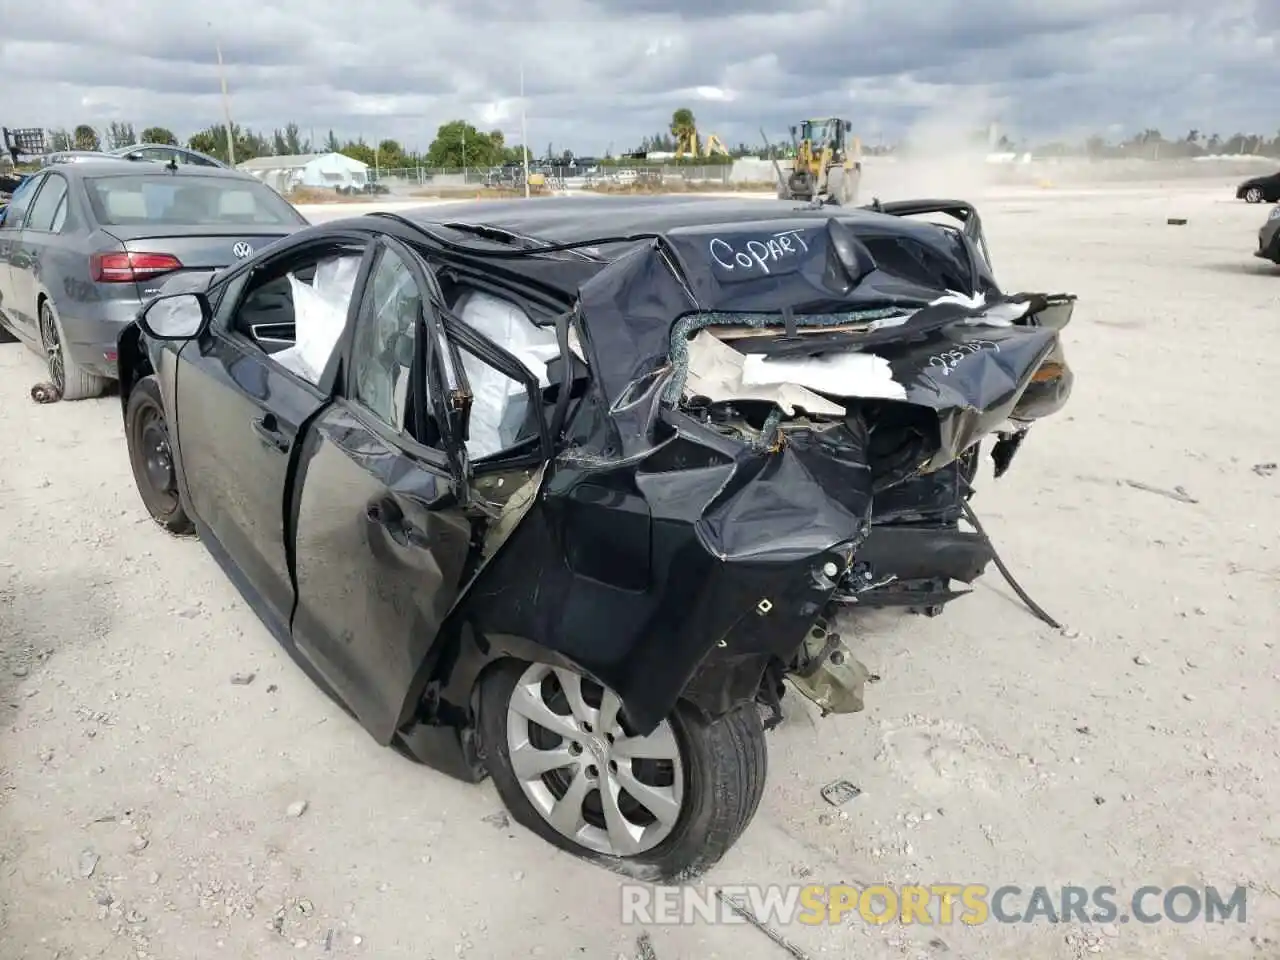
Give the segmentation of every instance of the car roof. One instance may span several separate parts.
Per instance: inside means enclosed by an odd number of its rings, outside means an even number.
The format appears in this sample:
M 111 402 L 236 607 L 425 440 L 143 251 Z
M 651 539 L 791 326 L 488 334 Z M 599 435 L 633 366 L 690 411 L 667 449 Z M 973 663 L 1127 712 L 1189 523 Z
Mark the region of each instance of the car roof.
M 835 218 L 853 224 L 862 223 L 881 232 L 936 239 L 939 224 L 890 215 L 859 207 L 812 206 L 796 201 L 756 198 L 693 198 L 669 195 L 632 197 L 559 197 L 473 202 L 446 210 L 434 205 L 405 212 L 403 217 L 425 228 L 452 223 L 483 224 L 559 243 L 570 243 L 612 236 L 662 233 L 677 228 L 785 221 L 796 227 L 796 221 Z
M 198 167 L 179 165 L 175 168 L 159 163 L 122 159 L 108 155 L 93 157 L 91 162 L 85 159 L 77 161 L 51 164 L 39 172 L 55 171 L 77 178 L 90 178 L 135 175 L 160 175 L 180 178 L 189 177 L 209 177 L 258 182 L 252 175 L 236 170 L 223 167 Z
M 142 149 L 160 149 L 171 150 L 191 156 L 196 156 L 221 164 L 218 159 L 202 152 L 191 148 L 179 145 L 147 142 L 131 144 L 106 151 L 110 156 L 123 156 Z
M 50 152 L 47 156 L 51 162 L 58 162 L 59 158 L 80 159 L 101 159 L 113 156 L 105 151 L 97 150 L 91 150 L 69 149 Z
M 122 155 L 139 149 L 148 148 L 148 149 L 159 148 L 170 149 L 183 152 L 192 153 L 198 153 L 198 151 L 194 151 L 182 146 L 173 144 L 165 144 L 150 142 L 138 142 L 110 149 L 105 152 L 115 155 Z

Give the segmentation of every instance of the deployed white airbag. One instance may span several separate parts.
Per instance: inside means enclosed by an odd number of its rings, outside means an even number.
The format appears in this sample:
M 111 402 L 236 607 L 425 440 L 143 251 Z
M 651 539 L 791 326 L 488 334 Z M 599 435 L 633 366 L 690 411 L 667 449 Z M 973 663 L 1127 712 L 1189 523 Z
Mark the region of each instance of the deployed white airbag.
M 513 445 L 529 413 L 528 397 L 523 384 L 509 378 L 483 361 L 464 350 L 461 354 L 463 368 L 469 381 L 473 397 L 469 423 L 468 456 L 473 460 L 496 453 Z M 560 355 L 554 330 L 536 326 L 519 307 L 498 297 L 479 291 L 467 292 L 454 309 L 462 321 L 515 356 L 528 371 L 536 377 L 540 387 L 548 386 L 546 364 Z
M 791 383 L 772 382 L 765 385 L 747 385 L 744 380 L 745 361 L 750 359 L 706 330 L 702 330 L 690 341 L 688 368 L 685 390 L 688 395 L 702 395 L 714 402 L 738 400 L 756 400 L 776 403 L 788 417 L 794 415 L 796 406 L 813 415 L 844 416 L 845 408 L 805 388 Z
M 906 388 L 894 379 L 889 361 L 874 354 L 851 352 L 796 359 L 769 358 L 760 354 L 745 355 L 741 382 L 747 389 L 774 385 L 796 385 L 836 396 L 854 398 L 906 399 Z
M 273 355 L 273 359 L 308 381 L 317 384 L 344 329 L 349 307 L 362 257 L 357 255 L 340 255 L 322 260 L 317 264 L 311 285 L 298 280 L 292 273 L 288 275 L 292 295 L 295 329 L 295 345 Z

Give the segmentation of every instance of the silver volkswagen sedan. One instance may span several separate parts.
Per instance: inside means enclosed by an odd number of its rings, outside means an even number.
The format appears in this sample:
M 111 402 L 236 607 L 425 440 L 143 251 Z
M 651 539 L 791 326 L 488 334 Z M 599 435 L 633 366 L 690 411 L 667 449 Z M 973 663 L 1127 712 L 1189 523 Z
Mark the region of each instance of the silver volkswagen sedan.
M 47 358 L 50 381 L 63 400 L 99 396 L 116 376 L 116 336 L 154 294 L 163 278 L 180 271 L 214 271 L 250 255 L 262 247 L 307 225 L 306 219 L 278 193 L 247 174 L 228 169 L 107 159 L 51 165 L 20 184 L 0 219 L 0 339 L 18 339 Z

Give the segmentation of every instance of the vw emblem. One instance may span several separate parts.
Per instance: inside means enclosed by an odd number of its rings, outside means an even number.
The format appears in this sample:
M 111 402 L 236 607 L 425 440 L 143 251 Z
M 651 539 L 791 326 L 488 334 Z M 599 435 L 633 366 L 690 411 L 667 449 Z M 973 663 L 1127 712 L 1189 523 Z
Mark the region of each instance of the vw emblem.
M 241 259 L 249 257 L 253 252 L 253 248 L 249 243 L 241 241 L 235 244 L 232 249 L 232 252 L 235 257 Z

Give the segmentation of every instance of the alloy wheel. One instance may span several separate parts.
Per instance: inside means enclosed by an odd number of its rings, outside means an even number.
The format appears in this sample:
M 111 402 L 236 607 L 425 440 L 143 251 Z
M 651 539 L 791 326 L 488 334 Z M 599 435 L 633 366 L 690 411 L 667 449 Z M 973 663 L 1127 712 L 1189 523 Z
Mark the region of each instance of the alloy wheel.
M 634 736 L 621 720 L 619 697 L 612 691 L 569 670 L 536 663 L 524 671 L 511 694 L 505 723 L 511 767 L 526 798 L 553 829 L 573 842 L 598 853 L 621 857 L 634 856 L 653 849 L 670 835 L 680 818 L 684 796 L 684 765 L 681 746 L 667 719 L 647 736 Z
M 39 319 L 39 329 L 42 346 L 44 350 L 51 381 L 60 392 L 64 392 L 66 387 L 65 364 L 57 324 L 48 302 L 40 306 Z
M 1245 199 L 1251 203 L 1258 203 L 1263 199 L 1261 191 L 1257 187 L 1253 188 L 1250 188 L 1246 193 Z

